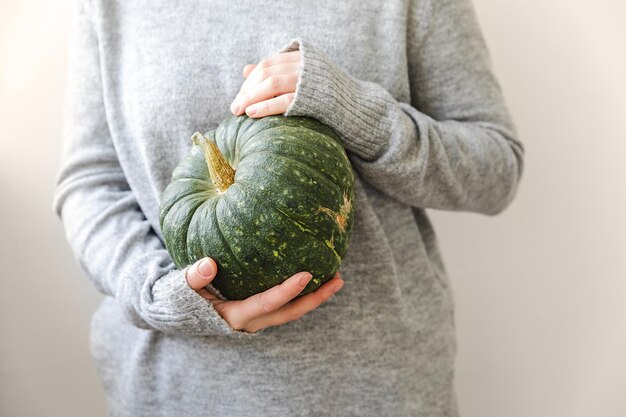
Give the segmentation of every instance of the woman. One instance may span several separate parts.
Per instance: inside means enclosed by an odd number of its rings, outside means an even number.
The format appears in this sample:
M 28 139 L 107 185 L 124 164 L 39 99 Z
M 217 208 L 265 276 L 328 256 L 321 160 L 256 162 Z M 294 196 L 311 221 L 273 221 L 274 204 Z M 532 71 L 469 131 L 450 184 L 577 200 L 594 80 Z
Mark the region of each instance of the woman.
M 464 210 L 492 215 L 501 212 L 514 197 L 522 169 L 523 152 L 490 66 L 488 54 L 469 0 L 411 0 L 343 2 L 231 2 L 227 1 L 143 2 L 80 0 L 74 40 L 64 152 L 55 203 L 77 257 L 92 282 L 106 296 L 92 321 L 92 352 L 101 374 L 112 416 L 345 416 L 457 416 L 453 382 L 455 343 L 451 289 L 425 209 Z M 317 118 L 338 132 L 355 170 L 356 213 L 352 237 L 340 274 L 311 294 L 291 302 L 310 277 L 305 270 L 263 294 L 243 301 L 220 301 L 205 289 L 215 275 L 217 263 L 207 258 L 184 270 L 176 269 L 163 244 L 157 218 L 160 198 L 178 161 L 189 152 L 191 133 L 213 129 L 230 111 L 258 118 L 268 114 L 303 115 Z

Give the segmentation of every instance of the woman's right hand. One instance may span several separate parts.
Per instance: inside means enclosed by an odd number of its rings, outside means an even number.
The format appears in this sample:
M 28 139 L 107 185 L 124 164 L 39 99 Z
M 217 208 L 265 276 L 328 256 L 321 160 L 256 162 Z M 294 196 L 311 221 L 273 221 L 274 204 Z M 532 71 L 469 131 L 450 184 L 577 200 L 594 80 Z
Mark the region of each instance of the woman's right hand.
M 214 308 L 233 329 L 254 333 L 265 328 L 279 325 L 296 320 L 319 306 L 326 301 L 342 287 L 344 282 L 338 273 L 319 288 L 312 292 L 292 301 L 305 287 L 313 276 L 307 272 L 299 272 L 282 283 L 263 292 L 242 300 L 222 300 L 205 288 L 217 274 L 218 266 L 212 258 L 203 258 L 190 267 L 186 273 L 186 279 L 190 287 L 212 304 Z

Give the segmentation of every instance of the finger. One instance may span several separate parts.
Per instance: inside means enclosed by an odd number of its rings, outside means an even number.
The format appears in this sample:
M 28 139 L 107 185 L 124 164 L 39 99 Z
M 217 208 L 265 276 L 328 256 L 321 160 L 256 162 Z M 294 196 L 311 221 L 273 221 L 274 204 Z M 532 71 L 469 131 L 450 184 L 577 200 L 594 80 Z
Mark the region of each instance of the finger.
M 207 257 L 198 261 L 186 270 L 186 280 L 191 288 L 197 291 L 202 289 L 212 281 L 218 271 L 217 265 L 213 259 Z
M 298 79 L 298 74 L 293 73 L 270 76 L 247 92 L 242 94 L 232 105 L 231 110 L 235 115 L 243 114 L 244 111 L 248 106 L 283 94 L 296 92 L 295 91 Z
M 238 94 L 237 97 L 241 97 L 241 95 L 245 93 L 256 85 L 257 85 L 267 78 L 271 76 L 287 74 L 299 74 L 300 64 L 299 62 L 289 62 L 287 63 L 279 64 L 266 68 L 255 71 L 252 71 L 242 85 Z
M 295 51 L 285 52 L 273 55 L 269 57 L 263 59 L 258 63 L 257 67 L 262 69 L 263 68 L 268 68 L 275 65 L 292 62 L 297 62 L 301 60 L 301 52 L 298 50 Z
M 270 71 L 270 68 L 286 64 L 292 64 L 297 67 L 300 67 L 301 56 L 300 51 L 294 51 L 276 55 L 262 60 L 257 64 L 255 66 L 244 82 L 237 96 L 230 107 L 232 112 L 236 114 L 235 109 L 235 104 L 245 91 L 249 90 L 253 86 L 263 81 L 269 75 L 263 76 L 264 71 Z M 239 114 L 243 112 L 242 108 Z M 286 70 L 286 68 L 282 68 L 282 70 Z M 277 72 L 281 73 L 285 72 Z
M 337 292 L 343 287 L 344 281 L 337 275 L 314 291 L 288 303 L 279 309 L 269 314 L 262 316 L 250 321 L 246 326 L 246 331 L 255 332 L 264 328 L 284 324 L 288 322 L 296 320 L 315 309 L 332 297 Z
M 271 115 L 283 114 L 294 99 L 295 93 L 288 93 L 247 107 L 245 112 L 249 117 L 259 118 Z
M 220 300 L 216 295 L 209 291 L 205 288 L 203 288 L 199 290 L 196 290 L 197 293 L 204 298 L 209 301 L 213 301 Z
M 256 66 L 256 64 L 248 64 L 244 67 L 243 72 L 243 77 L 246 78 L 249 76 L 252 71 Z
M 236 329 L 242 329 L 247 323 L 256 318 L 276 310 L 291 300 L 303 290 L 311 279 L 312 275 L 307 272 L 300 272 L 287 279 L 282 283 L 267 290 L 243 300 L 233 301 L 228 305 L 228 309 L 224 312 L 230 325 Z

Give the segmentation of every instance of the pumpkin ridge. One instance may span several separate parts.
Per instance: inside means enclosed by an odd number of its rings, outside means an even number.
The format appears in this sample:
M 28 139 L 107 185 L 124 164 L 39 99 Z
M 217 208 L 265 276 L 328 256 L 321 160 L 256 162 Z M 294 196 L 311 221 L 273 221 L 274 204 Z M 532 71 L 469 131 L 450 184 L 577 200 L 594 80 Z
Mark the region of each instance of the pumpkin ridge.
M 292 162 L 296 165 L 303 167 L 308 171 L 314 174 L 316 178 L 323 178 L 324 181 L 330 184 L 332 184 L 333 188 L 336 188 L 340 195 L 342 192 L 341 187 L 330 178 L 325 173 L 316 171 L 316 170 L 300 161 L 294 159 L 288 156 L 278 153 L 265 150 L 253 152 L 256 154 L 269 154 L 288 161 Z
M 177 255 L 173 257 L 177 265 L 181 267 L 189 263 L 189 258 L 187 252 L 187 240 L 189 231 L 188 227 L 193 216 L 199 207 L 205 203 L 206 199 L 202 201 L 194 207 L 192 212 L 186 214 L 183 218 L 183 227 L 173 231 L 169 227 L 163 230 L 164 238 L 173 233 L 177 236 L 175 239 L 176 246 L 182 243 L 184 244 L 184 252 L 185 254 L 184 259 L 177 259 L 183 262 L 176 262 Z M 163 224 L 169 224 L 168 220 L 173 208 L 181 205 L 185 206 L 187 204 L 195 204 L 195 200 L 199 200 L 203 198 L 198 196 L 199 192 L 194 192 L 196 193 L 189 194 L 177 201 L 171 206 L 169 211 L 164 217 Z M 170 240 L 170 247 L 172 240 L 165 238 L 166 242 Z M 184 231 L 184 239 L 182 239 L 182 231 Z M 166 243 L 166 249 L 171 250 Z
M 297 220 L 293 218 L 287 213 L 281 209 L 276 207 L 272 207 L 273 209 L 283 215 L 286 219 L 290 221 L 303 232 L 315 237 L 319 237 L 318 236 L 312 229 L 307 228 L 305 223 L 304 222 Z
M 284 212 L 280 209 L 274 207 L 274 209 L 285 217 L 285 218 L 293 223 L 304 232 L 316 238 L 321 238 L 317 234 L 313 234 L 312 230 L 308 229 L 301 225 L 299 221 L 291 218 L 288 214 Z M 341 256 L 337 253 L 335 249 L 327 239 L 323 239 L 323 243 L 333 252 L 339 263 L 341 262 Z M 331 242 L 333 239 L 331 236 Z
M 244 154 L 244 149 L 248 143 L 260 133 L 271 129 L 266 129 L 250 134 L 249 133 L 250 130 L 254 130 L 255 126 L 253 121 L 248 118 L 241 123 L 237 128 L 234 141 L 235 151 L 239 162 Z M 242 132 L 242 126 L 244 127 Z
M 287 129 L 293 129 L 295 128 L 299 130 L 302 129 L 308 130 L 316 133 L 325 137 L 331 137 L 337 145 L 339 145 L 343 150 L 343 145 L 341 141 L 339 136 L 331 129 L 333 135 L 329 135 L 319 130 L 317 130 L 311 127 L 305 126 L 282 126 L 282 128 Z
M 197 165 L 198 160 L 204 160 L 204 156 L 200 147 L 192 144 L 189 155 L 182 160 L 172 173 L 172 182 L 174 182 L 186 178 L 193 178 L 211 182 L 206 163 Z
M 166 193 L 163 194 L 161 201 L 161 211 L 159 215 L 159 223 L 162 229 L 163 225 L 163 221 L 169 212 L 182 198 L 196 194 L 203 191 L 199 191 L 195 189 L 188 190 L 188 192 L 176 190 L 180 192 L 175 195 L 176 199 L 172 201 L 169 201 L 173 199 Z M 201 181 L 199 182 L 205 181 L 194 178 L 189 177 L 187 178 L 179 179 L 171 183 L 178 186 L 179 181 L 186 180 L 185 182 L 190 182 Z
M 191 225 L 193 224 L 195 216 L 200 212 L 200 208 L 207 204 L 213 202 L 214 198 L 209 197 L 197 207 L 193 212 L 189 218 L 189 222 L 187 224 L 185 240 L 185 251 L 187 254 L 188 259 L 190 264 L 194 262 L 194 258 L 190 252 L 189 248 L 191 246 L 189 242 L 190 238 L 190 233 Z
M 225 239 L 223 234 L 221 230 L 221 227 L 219 223 L 219 216 L 217 216 L 217 209 L 210 211 L 210 215 L 214 217 L 215 219 L 217 234 L 222 242 L 224 247 L 232 256 L 232 257 L 241 269 L 243 271 L 250 276 L 252 275 L 239 258 L 235 254 L 227 240 Z M 222 198 L 218 198 L 216 204 L 216 208 L 218 203 L 224 199 Z
M 325 247 L 331 252 L 337 262 L 337 265 L 340 265 L 342 258 L 337 252 L 332 245 L 333 236 L 330 241 L 324 238 L 324 237 L 316 234 L 313 230 L 306 228 L 302 225 L 296 220 L 292 218 L 286 213 L 277 207 L 271 205 L 267 205 L 261 202 L 259 205 L 264 207 L 277 213 L 286 219 L 294 225 L 301 231 L 310 236 L 317 241 L 321 241 Z M 243 191 L 244 187 L 241 186 L 242 182 L 238 182 L 239 186 L 233 188 L 247 197 L 249 196 L 249 191 Z M 238 219 L 243 220 L 240 215 L 237 213 Z M 232 206 L 232 202 L 229 201 L 228 204 Z
M 265 205 L 263 199 L 259 204 L 271 210 L 277 211 L 287 219 L 293 223 L 299 230 L 308 234 L 316 238 L 320 237 L 303 222 L 292 218 L 289 214 L 283 211 L 279 208 L 271 205 Z M 240 185 L 252 185 L 246 181 L 236 181 L 240 186 L 237 188 L 240 192 L 246 188 Z M 251 194 L 247 190 L 243 193 L 248 196 Z
M 181 177 L 176 180 L 176 182 L 191 182 L 195 181 L 203 183 L 203 185 L 208 185 L 209 187 L 213 187 L 213 185 L 211 181 L 209 180 L 196 178 L 194 177 Z
M 240 147 L 240 142 L 245 135 L 248 130 L 254 126 L 254 123 L 249 122 L 245 123 L 249 120 L 246 119 L 241 123 L 237 127 L 237 131 L 235 135 L 234 146 L 235 150 L 234 151 L 234 161 L 238 165 L 241 159 L 241 156 L 243 149 L 248 142 L 250 138 L 248 138 L 244 144 Z
M 317 240 L 322 239 L 324 245 L 330 249 L 340 263 L 342 258 L 341 258 L 334 248 L 330 245 L 328 241 L 314 232 L 312 229 L 306 227 L 304 226 L 308 226 L 302 222 L 291 217 L 285 212 L 281 209 L 277 207 L 270 205 L 266 205 L 261 202 L 258 204 L 270 209 L 278 213 L 297 227 L 301 231 L 311 236 Z M 241 192 L 243 188 L 240 186 L 235 189 Z M 249 195 L 247 191 L 243 194 Z M 244 185 L 247 182 L 243 181 Z M 241 184 L 242 180 L 238 183 Z
M 185 248 L 184 246 L 184 251 L 187 255 L 187 264 L 191 264 L 193 261 L 189 255 L 188 250 L 189 245 L 188 243 L 190 226 L 194 217 L 198 211 L 200 207 L 207 203 L 211 199 L 207 199 L 202 202 L 196 207 L 193 210 L 187 217 L 186 226 L 184 229 L 185 233 L 184 242 Z
M 306 130 L 314 132 L 318 134 L 332 138 L 336 144 L 342 145 L 340 138 L 334 130 L 330 129 L 333 134 L 329 135 L 321 131 L 308 126 L 302 125 L 295 126 L 289 125 L 275 125 L 259 131 L 256 134 L 263 132 L 270 131 L 276 129 L 291 129 Z
M 259 205 L 265 207 L 270 210 L 276 211 L 280 214 L 284 216 L 289 220 L 301 231 L 305 232 L 313 237 L 318 238 L 318 237 L 312 230 L 307 228 L 303 225 L 296 223 L 298 221 L 293 219 L 276 207 L 270 205 L 266 205 L 262 202 L 258 202 Z M 242 187 L 241 184 L 247 184 L 247 181 L 238 181 L 239 186 L 234 188 L 234 189 L 248 197 L 250 196 L 249 190 L 244 191 L 246 187 Z M 238 218 L 243 222 L 245 221 L 234 208 L 229 200 L 228 204 L 235 210 L 233 210 Z
M 296 137 L 298 132 L 296 127 L 292 126 L 274 126 L 260 131 L 254 134 L 253 136 L 264 134 L 268 132 L 279 129 L 283 130 L 290 130 L 295 129 Z M 331 145 L 343 155 L 345 150 L 340 141 L 334 140 Z M 320 149 L 312 147 L 307 146 L 301 143 L 298 143 L 298 147 L 299 146 L 306 149 L 314 151 L 324 151 L 324 149 Z M 321 137 L 325 137 L 323 133 L 314 129 L 308 128 L 302 128 L 312 132 L 316 135 L 320 135 Z M 251 137 L 242 145 L 240 154 L 245 154 L 245 148 L 250 142 Z
M 237 141 L 246 141 L 242 144 L 242 148 L 251 139 L 258 134 L 264 131 L 272 129 L 279 126 L 273 125 L 272 127 L 271 123 L 272 119 L 276 118 L 278 116 L 267 116 L 263 118 L 256 120 L 242 115 L 238 117 L 245 117 L 247 118 L 238 126 L 237 131 Z M 263 124 L 264 123 L 270 124 L 270 127 L 265 128 Z M 246 125 L 242 131 L 241 127 Z M 254 131 L 250 134 L 250 130 Z M 237 117 L 233 117 L 236 119 Z
M 239 219 L 241 225 L 253 227 L 252 219 L 247 219 L 241 216 L 234 203 L 227 198 L 222 197 L 220 200 L 226 200 L 224 203 L 230 208 L 230 212 Z M 241 186 L 237 186 L 235 182 L 230 193 L 240 192 L 242 196 L 248 197 L 249 195 L 247 191 L 243 191 Z M 247 236 L 251 241 L 256 241 L 258 245 L 266 245 L 266 242 L 256 237 L 252 233 Z M 267 277 L 259 277 L 257 274 L 251 273 L 249 269 L 242 265 L 242 269 L 250 276 L 260 279 L 269 278 Z M 277 258 L 289 265 L 292 260 L 289 258 L 282 258 Z M 229 250 L 241 266 L 241 261 L 235 256 L 234 252 L 229 246 Z M 274 210 L 274 207 L 262 205 L 265 207 Z

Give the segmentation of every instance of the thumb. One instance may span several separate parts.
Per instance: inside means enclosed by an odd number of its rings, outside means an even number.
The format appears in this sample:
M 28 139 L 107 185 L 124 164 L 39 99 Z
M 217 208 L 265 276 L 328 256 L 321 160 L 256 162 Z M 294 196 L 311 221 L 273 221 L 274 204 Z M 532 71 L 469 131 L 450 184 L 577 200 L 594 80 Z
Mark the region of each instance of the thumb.
M 213 259 L 206 257 L 198 261 L 186 270 L 186 280 L 191 288 L 197 291 L 203 288 L 211 282 L 215 276 L 218 269 L 217 265 Z

